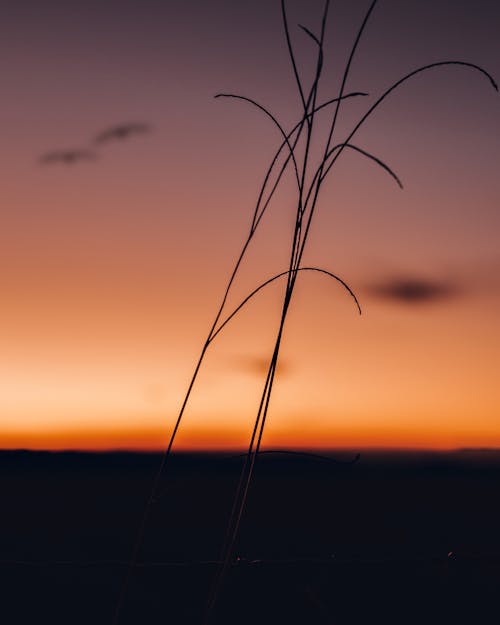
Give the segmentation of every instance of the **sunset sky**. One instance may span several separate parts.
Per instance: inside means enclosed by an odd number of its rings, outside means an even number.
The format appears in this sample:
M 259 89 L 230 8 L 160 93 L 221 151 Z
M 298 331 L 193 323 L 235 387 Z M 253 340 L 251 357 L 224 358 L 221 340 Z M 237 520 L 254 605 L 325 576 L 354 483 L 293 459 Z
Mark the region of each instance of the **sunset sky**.
M 137 0 L 72 2 L 27 0 L 0 6 L 1 143 L 0 278 L 0 448 L 62 449 L 160 448 L 168 438 L 200 350 L 249 226 L 260 183 L 281 138 L 268 119 L 244 103 L 212 98 L 218 92 L 240 93 L 266 104 L 289 129 L 300 117 L 300 106 L 283 36 L 279 0 Z M 384 172 L 358 155 L 344 153 L 323 189 L 303 264 L 322 267 L 346 279 L 361 300 L 362 317 L 339 286 L 321 275 L 300 275 L 287 327 L 263 446 L 292 448 L 365 447 L 500 447 L 500 97 L 485 77 L 465 67 L 449 67 L 422 74 L 393 94 L 357 135 L 355 142 L 390 164 L 404 182 L 403 191 Z M 339 140 L 389 85 L 418 66 L 442 60 L 461 60 L 479 64 L 500 81 L 500 6 L 497 0 L 379 0 L 355 59 L 347 89 L 370 94 L 344 103 Z M 274 282 L 212 343 L 179 435 L 176 449 L 242 448 L 252 428 L 278 323 L 284 282 Z M 228 304 L 228 313 L 257 285 L 287 267 L 294 209 L 292 179 L 288 177 L 255 237 Z M 334 98 L 355 33 L 370 3 L 365 0 L 333 1 L 328 26 L 322 99 Z M 312 45 L 296 23 L 317 32 L 323 1 L 289 0 L 290 25 L 302 73 L 309 76 Z M 93 141 L 102 130 L 128 121 L 148 124 L 151 131 L 97 145 Z M 96 150 L 96 158 L 71 164 L 39 162 L 43 154 L 66 149 Z

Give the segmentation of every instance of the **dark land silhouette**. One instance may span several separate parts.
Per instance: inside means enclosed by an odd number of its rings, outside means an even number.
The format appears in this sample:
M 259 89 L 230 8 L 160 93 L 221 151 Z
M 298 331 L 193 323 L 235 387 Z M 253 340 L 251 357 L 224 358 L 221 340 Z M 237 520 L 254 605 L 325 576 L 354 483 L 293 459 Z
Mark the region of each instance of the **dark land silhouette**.
M 500 452 L 489 450 L 464 450 L 452 453 L 363 451 L 358 461 L 352 452 L 325 453 L 339 463 L 321 457 L 286 453 L 265 453 L 258 459 L 232 564 L 213 615 L 213 623 L 334 623 L 340 625 L 370 623 L 487 623 L 499 618 L 498 591 L 500 584 Z M 1 556 L 2 621 L 10 625 L 34 623 L 98 625 L 110 623 L 129 560 L 133 542 L 160 458 L 157 454 L 109 453 L 94 454 L 29 452 L 0 452 L 0 473 L 2 477 Z M 120 624 L 200 624 L 214 575 L 243 458 L 235 454 L 173 454 L 168 476 L 161 484 L 146 527 L 143 543 L 120 616 Z

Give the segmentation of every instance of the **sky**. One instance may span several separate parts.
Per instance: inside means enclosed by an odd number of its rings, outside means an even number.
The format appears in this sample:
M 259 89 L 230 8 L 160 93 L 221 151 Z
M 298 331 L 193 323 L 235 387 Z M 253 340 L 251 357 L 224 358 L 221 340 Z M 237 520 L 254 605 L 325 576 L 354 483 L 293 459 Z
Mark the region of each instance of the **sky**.
M 165 445 L 236 258 L 248 231 L 260 184 L 281 137 L 265 115 L 242 102 L 212 97 L 219 92 L 243 94 L 268 106 L 289 129 L 302 115 L 283 33 L 279 1 L 121 0 L 74 2 L 25 0 L 1 5 L 0 75 L 2 79 L 0 164 L 2 173 L 0 224 L 0 447 L 38 449 L 158 449 Z M 485 77 L 465 67 L 449 67 L 422 74 L 393 94 L 356 135 L 356 143 L 388 163 L 401 176 L 404 191 L 382 170 L 358 154 L 344 152 L 322 190 L 302 264 L 338 273 L 357 293 L 363 315 L 339 286 L 318 273 L 300 275 L 289 315 L 263 444 L 267 448 L 406 447 L 454 448 L 500 446 L 500 252 L 500 97 Z M 354 59 L 346 90 L 370 94 L 344 103 L 338 128 L 339 141 L 387 87 L 414 68 L 444 59 L 478 63 L 500 81 L 500 8 L 496 0 L 379 0 Z M 223 449 L 244 447 L 250 435 L 278 325 L 284 283 L 277 281 L 261 292 L 210 346 L 180 430 L 175 449 Z M 251 245 L 228 302 L 228 313 L 257 285 L 287 267 L 294 213 L 293 178 L 285 178 Z M 370 3 L 364 0 L 333 1 L 327 28 L 322 99 L 334 98 L 355 33 Z M 309 85 L 313 44 L 297 25 L 319 32 L 322 1 L 289 0 L 289 20 L 300 72 Z M 148 127 L 126 138 L 96 143 L 101 132 L 131 121 Z M 39 160 L 59 150 L 82 150 L 93 155 L 71 164 Z M 313 146 L 321 146 L 327 123 L 320 122 Z

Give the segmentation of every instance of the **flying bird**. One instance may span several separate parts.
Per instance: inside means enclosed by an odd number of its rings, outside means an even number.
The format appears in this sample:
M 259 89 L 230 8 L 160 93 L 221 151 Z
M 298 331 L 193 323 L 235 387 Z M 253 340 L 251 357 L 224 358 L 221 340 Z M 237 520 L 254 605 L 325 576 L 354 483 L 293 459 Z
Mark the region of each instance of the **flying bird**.
M 134 135 L 148 133 L 152 129 L 149 125 L 142 123 L 128 123 L 126 124 L 116 125 L 105 130 L 96 136 L 95 143 L 101 144 L 111 141 L 119 141 L 127 139 Z
M 87 150 L 80 150 L 76 149 L 74 150 L 61 150 L 50 152 L 41 156 L 39 160 L 40 164 L 57 164 L 72 165 L 78 162 L 86 160 L 95 160 L 96 156 L 94 152 Z

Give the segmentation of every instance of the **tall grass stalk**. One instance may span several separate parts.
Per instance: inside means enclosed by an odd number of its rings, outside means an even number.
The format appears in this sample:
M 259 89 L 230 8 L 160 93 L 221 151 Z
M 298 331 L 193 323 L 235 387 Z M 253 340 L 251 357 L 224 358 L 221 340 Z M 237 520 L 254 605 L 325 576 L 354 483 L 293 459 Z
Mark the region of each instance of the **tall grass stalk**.
M 157 498 L 161 480 L 165 476 L 174 443 L 207 351 L 214 340 L 243 307 L 267 285 L 282 277 L 286 279 L 279 324 L 247 451 L 235 493 L 221 553 L 221 564 L 213 583 L 204 618 L 205 625 L 209 623 L 229 569 L 233 562 L 235 545 L 238 535 L 257 458 L 262 444 L 285 326 L 298 275 L 304 272 L 317 271 L 339 282 L 353 298 L 360 312 L 359 302 L 349 285 L 332 272 L 322 268 L 301 266 L 303 256 L 322 186 L 341 154 L 347 149 L 366 157 L 379 166 L 402 188 L 401 180 L 384 161 L 351 142 L 354 136 L 387 97 L 404 83 L 418 74 L 443 66 L 454 65 L 470 68 L 486 76 L 497 92 L 497 85 L 489 73 L 475 64 L 458 60 L 447 60 L 424 65 L 405 75 L 382 93 L 353 127 L 346 137 L 334 144 L 341 105 L 350 98 L 368 96 L 363 92 L 345 93 L 351 67 L 364 32 L 378 0 L 372 1 L 358 30 L 346 64 L 337 96 L 318 105 L 317 100 L 323 77 L 325 36 L 330 4 L 330 0 L 324 2 L 319 36 L 304 25 L 298 25 L 317 49 L 315 71 L 308 92 L 299 71 L 288 21 L 285 0 L 280 0 L 284 34 L 302 111 L 298 122 L 287 132 L 274 114 L 254 99 L 243 95 L 224 93 L 217 94 L 215 98 L 232 98 L 251 104 L 265 114 L 278 130 L 282 140 L 265 173 L 257 198 L 248 232 L 230 275 L 219 306 L 201 350 L 179 411 L 156 473 L 137 534 L 128 568 L 114 612 L 113 625 L 118 625 L 121 612 L 134 567 L 137 562 L 151 508 Z M 231 312 L 226 312 L 228 298 L 250 245 L 270 205 L 276 191 L 291 164 L 297 188 L 297 197 L 288 269 L 272 276 L 260 284 Z M 332 106 L 334 110 L 319 161 L 313 162 L 313 134 L 317 127 L 317 117 L 326 113 Z

